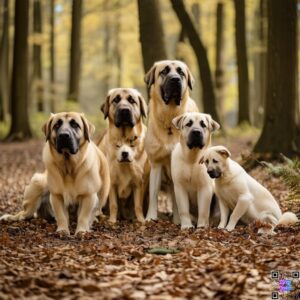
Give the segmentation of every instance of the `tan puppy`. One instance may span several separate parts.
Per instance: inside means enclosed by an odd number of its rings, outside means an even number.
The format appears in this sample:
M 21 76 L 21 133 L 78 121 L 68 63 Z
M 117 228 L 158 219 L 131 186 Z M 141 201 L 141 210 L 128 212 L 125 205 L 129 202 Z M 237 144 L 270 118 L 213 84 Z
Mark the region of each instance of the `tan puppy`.
M 145 143 L 145 148 L 151 164 L 149 195 L 149 207 L 147 215 L 147 220 L 157 219 L 157 197 L 160 189 L 163 170 L 166 176 L 171 179 L 170 168 L 170 163 L 171 153 L 175 145 L 179 140 L 179 133 L 174 127 L 172 123 L 173 119 L 185 112 L 192 111 L 198 111 L 196 104 L 189 96 L 189 89 L 192 89 L 193 83 L 193 78 L 188 68 L 183 62 L 174 60 L 157 61 L 145 76 L 145 81 L 150 89 L 149 118 L 147 133 Z M 174 199 L 174 192 L 171 182 L 170 189 L 173 200 L 173 218 L 175 222 L 179 222 L 176 219 L 176 205 Z
M 57 231 L 69 234 L 69 224 L 68 207 L 73 204 L 78 205 L 78 219 L 76 233 L 89 231 L 92 222 L 94 218 L 95 209 L 98 204 L 98 199 L 97 192 L 100 196 L 100 206 L 103 206 L 109 192 L 110 184 L 110 179 L 107 161 L 104 155 L 90 139 L 90 137 L 94 130 L 94 126 L 87 121 L 83 114 L 71 112 L 64 112 L 56 114 L 52 114 L 49 120 L 43 127 L 43 131 L 46 137 L 46 143 L 43 150 L 43 160 L 46 170 L 43 174 L 35 174 L 32 179 L 30 184 L 25 190 L 23 206 L 23 211 L 14 216 L 3 216 L 2 219 L 11 220 L 17 219 L 18 220 L 31 217 L 36 211 L 41 203 L 41 195 L 48 190 L 50 191 L 50 201 L 54 216 L 57 222 Z
M 177 205 L 181 223 L 181 229 L 193 227 L 190 215 L 190 204 L 194 207 L 198 207 L 198 218 L 197 227 L 203 227 L 209 225 L 210 206 L 213 195 L 213 182 L 207 174 L 205 166 L 198 163 L 206 148 L 210 145 L 211 137 L 211 133 L 220 128 L 219 124 L 212 119 L 210 115 L 196 112 L 183 114 L 173 119 L 173 123 L 180 133 L 180 142 L 176 144 L 171 156 L 171 170 Z
M 282 214 L 279 205 L 269 191 L 248 174 L 241 166 L 230 158 L 231 155 L 228 149 L 223 146 L 216 146 L 208 149 L 201 161 L 205 163 L 207 171 L 211 178 L 215 178 L 215 191 L 219 200 L 221 215 L 221 220 L 218 228 L 225 228 L 229 231 L 233 230 L 239 220 L 247 224 L 255 220 L 260 220 L 269 223 L 274 227 L 278 224 L 286 224 L 298 222 L 296 215 L 290 212 Z M 228 222 L 229 211 L 233 211 L 232 212 Z
M 146 133 L 146 127 L 143 123 L 143 117 L 147 117 L 147 106 L 143 97 L 137 90 L 129 88 L 117 88 L 109 91 L 107 98 L 101 109 L 108 120 L 108 129 L 100 143 L 99 147 L 105 151 L 109 164 L 111 180 L 111 189 L 109 194 L 110 222 L 115 223 L 117 219 L 118 209 L 118 200 L 124 201 L 133 196 L 135 214 L 139 222 L 144 222 L 143 207 L 143 201 L 148 184 L 150 167 L 144 147 L 144 141 Z

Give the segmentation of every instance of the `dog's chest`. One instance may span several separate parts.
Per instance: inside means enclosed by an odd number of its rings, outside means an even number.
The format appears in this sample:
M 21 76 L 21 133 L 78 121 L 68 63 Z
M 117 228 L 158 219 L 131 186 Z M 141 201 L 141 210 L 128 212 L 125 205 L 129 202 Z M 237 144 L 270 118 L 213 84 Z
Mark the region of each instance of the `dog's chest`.
M 180 176 L 181 182 L 185 187 L 189 189 L 196 190 L 201 186 L 206 183 L 207 175 L 201 165 L 197 164 L 190 165 L 185 163 Z
M 239 197 L 239 193 L 236 192 L 238 191 L 234 189 L 229 186 L 227 186 L 223 184 L 221 185 L 216 183 L 215 188 L 217 196 L 221 199 L 222 202 L 226 204 L 226 206 L 232 210 L 233 210 L 236 205 L 237 201 Z

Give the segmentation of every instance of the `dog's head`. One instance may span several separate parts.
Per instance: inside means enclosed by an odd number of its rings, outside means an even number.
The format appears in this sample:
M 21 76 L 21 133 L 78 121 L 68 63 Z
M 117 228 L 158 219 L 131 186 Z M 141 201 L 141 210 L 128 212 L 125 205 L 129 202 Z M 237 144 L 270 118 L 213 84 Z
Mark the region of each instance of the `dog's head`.
M 225 170 L 227 159 L 232 156 L 230 152 L 226 147 L 222 146 L 214 146 L 206 150 L 204 156 L 201 158 L 200 163 L 205 163 L 207 170 L 207 172 L 211 178 L 218 178 L 222 176 Z
M 180 105 L 184 95 L 188 90 L 188 88 L 192 89 L 194 80 L 192 75 L 186 64 L 180 61 L 176 60 L 166 60 L 164 61 L 159 61 L 155 63 L 145 76 L 145 81 L 150 89 L 153 84 L 156 92 L 164 102 L 167 105 L 173 101 L 176 105 Z
M 136 89 L 128 88 L 116 88 L 109 91 L 105 102 L 102 104 L 101 109 L 104 115 L 104 119 L 108 117 L 110 121 L 114 123 L 116 127 L 121 127 L 128 126 L 133 127 L 142 120 L 142 117 L 147 117 L 147 105 L 142 95 Z
M 118 141 L 116 145 L 116 157 L 118 162 L 121 163 L 132 163 L 136 157 L 137 151 L 138 137 L 136 136 L 133 137 Z
M 63 154 L 69 154 L 73 155 L 77 153 L 82 145 L 87 142 L 91 142 L 90 141 L 91 136 L 96 128 L 85 118 L 84 114 L 80 113 L 72 112 L 62 112 L 55 114 L 51 114 L 50 118 L 44 125 L 42 129 L 46 137 L 46 140 L 56 149 L 58 153 Z
M 212 119 L 210 115 L 202 113 L 194 112 L 189 112 L 178 116 L 172 120 L 172 122 L 176 129 L 180 130 L 180 134 L 181 138 L 185 142 L 189 149 L 198 148 L 202 149 L 210 145 L 211 133 L 219 129 L 220 125 Z

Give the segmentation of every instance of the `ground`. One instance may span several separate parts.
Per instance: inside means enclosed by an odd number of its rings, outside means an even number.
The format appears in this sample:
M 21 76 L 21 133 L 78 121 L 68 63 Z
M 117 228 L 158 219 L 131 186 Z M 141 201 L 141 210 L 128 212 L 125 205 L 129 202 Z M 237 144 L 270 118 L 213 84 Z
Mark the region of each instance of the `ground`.
M 55 234 L 56 225 L 40 219 L 34 219 L 26 221 L 10 223 L 0 222 L 0 299 L 92 299 L 262 299 L 271 299 L 271 292 L 279 292 L 279 280 L 271 278 L 271 271 L 278 271 L 284 273 L 283 278 L 288 279 L 290 271 L 300 271 L 300 227 L 277 228 L 275 236 L 257 235 L 257 229 L 261 225 L 257 222 L 246 227 L 242 226 L 230 233 L 215 228 L 181 231 L 179 227 L 168 221 L 151 222 L 141 225 L 137 223 L 120 222 L 113 227 L 103 220 L 94 225 L 90 234 L 83 239 L 78 239 L 73 236 L 62 239 Z M 0 215 L 20 210 L 24 188 L 34 172 L 43 170 L 41 159 L 41 152 L 43 141 L 33 140 L 25 143 L 0 144 Z M 283 210 L 291 209 L 299 215 L 299 207 L 290 205 L 286 200 L 287 189 L 278 178 L 271 177 L 267 171 L 260 166 L 251 171 L 252 175 L 271 190 L 280 203 Z M 230 140 L 221 140 L 229 145 L 235 157 L 243 150 L 252 145 L 246 137 L 233 144 Z M 148 253 L 149 249 L 156 247 L 176 249 L 180 251 L 163 255 Z M 292 279 L 293 291 L 289 299 L 296 299 L 298 280 Z M 74 233 L 74 223 L 72 227 Z

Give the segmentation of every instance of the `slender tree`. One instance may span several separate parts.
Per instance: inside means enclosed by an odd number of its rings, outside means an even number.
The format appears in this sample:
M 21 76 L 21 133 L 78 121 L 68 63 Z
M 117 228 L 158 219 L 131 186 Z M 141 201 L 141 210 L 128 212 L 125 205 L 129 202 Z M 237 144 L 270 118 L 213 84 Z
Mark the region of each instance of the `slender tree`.
M 72 0 L 72 22 L 71 37 L 70 58 L 69 71 L 69 82 L 68 99 L 76 102 L 78 101 L 79 93 L 80 69 L 81 63 L 81 28 L 82 6 L 82 0 Z
M 28 138 L 32 136 L 29 123 L 28 108 L 28 40 L 28 32 L 29 10 L 29 0 L 21 0 L 23 1 L 15 0 L 15 18 L 14 22 L 15 26 L 14 43 L 13 63 L 12 78 L 11 101 L 11 128 L 7 139 L 12 140 Z
M 149 70 L 155 61 L 163 60 L 167 58 L 167 53 L 165 48 L 163 28 L 162 23 L 160 9 L 159 0 L 138 0 L 139 25 L 140 37 L 143 59 L 144 69 L 146 73 Z
M 196 56 L 202 84 L 202 98 L 204 110 L 207 113 L 211 114 L 214 119 L 219 122 L 219 117 L 216 104 L 216 99 L 213 82 L 210 68 L 205 47 L 204 46 L 190 17 L 186 9 L 182 0 L 171 0 L 172 5 L 175 12 L 180 22 L 183 29 L 187 36 Z
M 299 111 L 297 95 L 297 89 L 298 85 L 297 78 L 298 67 L 297 52 L 297 0 L 268 0 L 268 31 L 267 54 L 267 88 L 264 126 L 260 137 L 254 149 L 257 152 L 269 152 L 275 154 L 282 153 L 286 155 L 290 155 L 300 152 L 299 134 L 297 137 L 297 128 L 299 131 Z
M 51 0 L 50 3 L 50 87 L 51 85 L 50 92 L 50 111 L 54 113 L 56 109 L 55 108 L 55 34 L 54 36 L 55 30 L 55 0 Z

